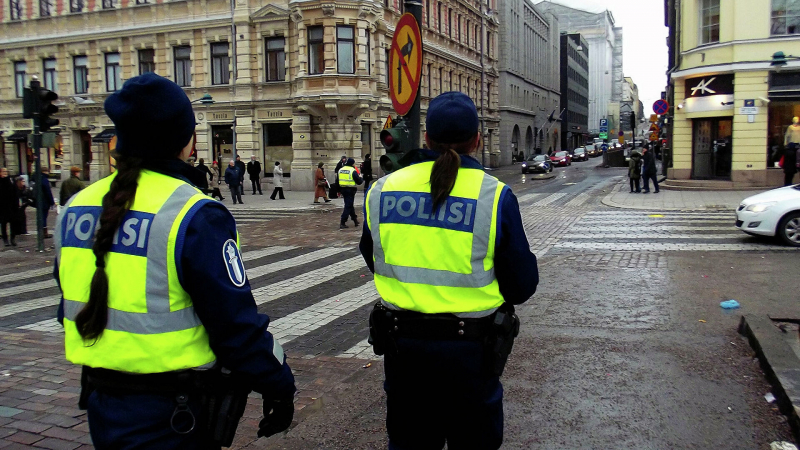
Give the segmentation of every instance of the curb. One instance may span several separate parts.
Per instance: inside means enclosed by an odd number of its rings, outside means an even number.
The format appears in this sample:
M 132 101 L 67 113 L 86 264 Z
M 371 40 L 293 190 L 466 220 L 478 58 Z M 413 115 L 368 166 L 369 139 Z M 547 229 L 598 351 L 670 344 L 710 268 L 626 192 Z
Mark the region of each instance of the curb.
M 752 349 L 754 350 L 767 379 L 773 387 L 773 391 L 780 411 L 786 416 L 796 442 L 800 440 L 800 418 L 798 414 L 800 410 L 800 360 L 786 341 L 782 331 L 774 325 L 773 321 L 766 317 L 751 315 L 744 315 L 741 319 L 738 332 L 747 338 Z
M 635 206 L 618 203 L 613 201 L 612 197 L 625 186 L 628 185 L 623 181 L 616 185 L 616 187 L 612 188 L 611 192 L 602 199 L 602 204 L 610 207 L 622 209 L 646 211 L 732 211 L 736 208 L 720 207 L 708 207 L 704 206 L 696 207 L 689 207 L 681 208 L 657 206 Z

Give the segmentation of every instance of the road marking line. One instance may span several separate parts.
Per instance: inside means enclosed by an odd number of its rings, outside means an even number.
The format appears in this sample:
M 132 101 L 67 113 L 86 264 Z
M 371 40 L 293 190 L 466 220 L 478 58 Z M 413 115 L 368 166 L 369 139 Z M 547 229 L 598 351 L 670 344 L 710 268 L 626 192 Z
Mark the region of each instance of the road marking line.
M 566 203 L 566 206 L 574 207 L 581 206 L 587 201 L 590 197 L 588 193 L 579 193 L 577 196 Z
M 3 283 L 11 281 L 20 281 L 25 279 L 37 277 L 45 275 L 52 274 L 54 270 L 52 265 L 46 268 L 27 271 L 21 272 L 12 273 L 5 275 L 0 276 L 0 283 Z
M 369 360 L 382 360 L 384 356 L 379 356 L 374 354 L 371 343 L 369 345 L 368 339 L 364 339 L 349 349 L 335 356 L 339 358 L 355 358 Z
M 565 194 L 567 193 L 554 193 L 549 196 L 542 199 L 532 204 L 535 206 L 545 206 L 549 205 L 567 195 Z
M 530 200 L 532 200 L 544 194 L 535 193 L 531 193 L 533 194 L 526 194 L 519 197 L 518 198 L 518 204 L 521 204 Z
M 248 261 L 284 252 L 298 248 L 299 247 L 293 246 L 276 246 L 272 247 L 269 247 L 257 250 L 243 252 L 243 261 Z
M 58 322 L 56 318 L 49 318 L 42 321 L 27 325 L 17 327 L 17 329 L 23 329 L 30 330 L 34 331 L 63 333 L 64 329 L 62 325 Z
M 30 300 L 22 301 L 8 305 L 0 306 L 0 317 L 4 317 L 40 308 L 51 306 L 57 306 L 61 298 L 61 294 Z
M 638 239 L 710 239 L 741 239 L 747 236 L 740 232 L 739 233 L 721 234 L 656 234 L 648 233 L 637 234 L 625 233 L 621 234 L 601 233 L 573 234 L 564 235 L 564 239 L 629 239 L 633 238 Z
M 584 243 L 572 242 L 560 242 L 554 245 L 555 248 L 561 248 L 585 250 L 628 250 L 642 252 L 667 251 L 760 251 L 764 252 L 779 251 L 797 251 L 799 248 L 760 245 L 752 244 L 728 244 L 722 243 L 716 244 L 706 244 L 686 242 L 687 243 L 664 243 L 642 242 L 626 242 L 606 243 L 588 242 Z
M 256 267 L 251 269 L 246 269 L 246 274 L 250 280 L 278 271 L 310 263 L 314 261 L 338 254 L 342 252 L 341 248 L 330 247 L 308 253 L 281 261 Z
M 257 288 L 252 290 L 257 305 L 277 300 L 284 297 L 310 288 L 326 282 L 346 274 L 367 267 L 361 255 L 335 263 L 332 267 L 325 267 L 307 272 L 292 278 Z

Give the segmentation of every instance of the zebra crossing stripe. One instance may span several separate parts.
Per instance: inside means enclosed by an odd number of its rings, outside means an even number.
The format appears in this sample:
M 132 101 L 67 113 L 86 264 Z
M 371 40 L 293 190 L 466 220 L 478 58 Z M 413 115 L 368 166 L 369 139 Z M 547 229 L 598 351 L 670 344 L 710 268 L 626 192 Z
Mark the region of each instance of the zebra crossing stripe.
M 45 275 L 52 274 L 54 269 L 52 265 L 46 268 L 14 273 L 9 274 L 0 276 L 0 283 L 3 283 L 13 281 L 20 281 L 26 279 L 33 278 Z
M 356 358 L 370 360 L 382 360 L 384 356 L 379 356 L 374 354 L 371 343 L 370 345 L 367 338 L 348 349 L 335 357 L 342 358 Z
M 526 194 L 519 197 L 518 198 L 518 204 L 529 201 L 541 196 L 542 194 L 537 193 L 533 193 L 531 194 Z
M 560 248 L 583 250 L 607 250 L 648 252 L 663 251 L 778 251 L 797 251 L 798 249 L 794 247 L 789 247 L 767 246 L 747 244 L 731 244 L 721 243 L 717 244 L 685 243 L 670 243 L 640 242 L 617 242 L 609 243 L 605 242 L 601 243 L 595 242 L 559 242 L 553 247 Z
M 341 253 L 342 248 L 331 247 L 311 252 L 300 256 L 256 267 L 252 269 L 246 269 L 246 274 L 250 280 L 272 273 L 282 270 L 303 265 L 321 259 Z
M 589 199 L 589 194 L 587 193 L 580 193 L 566 203 L 566 206 L 570 207 L 574 207 L 581 206 Z
M 61 295 L 54 295 L 46 297 L 18 302 L 7 305 L 0 306 L 0 317 L 4 317 L 40 308 L 51 306 L 56 307 L 60 301 Z
M 289 279 L 264 286 L 252 290 L 257 306 L 307 289 L 326 282 L 351 272 L 367 267 L 361 255 L 341 261 L 330 267 L 325 267 L 307 272 Z
M 540 200 L 533 203 L 534 206 L 545 206 L 549 205 L 567 195 L 566 193 L 555 193 Z
M 587 239 L 642 239 L 648 240 L 667 239 L 709 239 L 713 240 L 720 239 L 733 239 L 740 240 L 742 237 L 741 232 L 737 233 L 721 234 L 675 234 L 633 233 L 615 234 L 608 233 L 584 234 L 569 234 L 564 236 L 564 239 L 572 239 L 576 240 Z
M 322 327 L 349 313 L 375 301 L 379 298 L 373 281 L 366 282 L 366 284 L 320 301 L 315 304 L 274 321 L 269 325 L 268 330 L 283 344 L 287 344 L 295 339 Z
M 586 226 L 582 225 L 573 227 L 568 231 L 576 233 L 585 233 L 614 232 L 624 231 L 629 233 L 640 232 L 669 231 L 729 231 L 740 235 L 741 233 L 734 225 L 726 226 L 706 226 L 704 227 L 698 226 L 664 225 L 642 226 L 626 226 L 622 228 L 618 226 Z
M 56 318 L 50 318 L 31 324 L 18 327 L 16 329 L 22 329 L 35 331 L 48 332 L 63 332 L 64 330 L 62 325 L 58 322 Z
M 276 246 L 274 247 L 269 247 L 262 249 L 250 251 L 243 251 L 243 255 L 242 257 L 243 261 L 249 261 L 261 258 L 266 256 L 270 256 L 299 248 L 295 246 Z

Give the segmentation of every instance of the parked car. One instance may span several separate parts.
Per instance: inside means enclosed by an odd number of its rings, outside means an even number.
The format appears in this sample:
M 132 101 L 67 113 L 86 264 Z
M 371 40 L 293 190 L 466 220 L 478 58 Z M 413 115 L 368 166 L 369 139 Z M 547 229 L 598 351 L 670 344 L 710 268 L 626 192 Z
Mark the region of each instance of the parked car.
M 588 153 L 587 153 L 585 148 L 581 147 L 582 148 L 577 148 L 573 151 L 572 158 L 573 160 L 578 161 L 587 161 L 589 158 Z
M 560 166 L 567 166 L 571 165 L 571 158 L 568 152 L 564 151 L 560 151 L 553 154 L 550 158 L 551 162 L 555 165 Z
M 794 185 L 764 192 L 747 198 L 742 201 L 736 212 L 736 227 L 747 234 L 778 237 L 784 244 L 800 247 L 800 185 Z
M 531 155 L 527 160 L 522 163 L 521 167 L 521 171 L 523 174 L 531 172 L 534 173 L 543 173 L 552 172 L 553 168 L 553 164 L 547 156 L 548 155 Z

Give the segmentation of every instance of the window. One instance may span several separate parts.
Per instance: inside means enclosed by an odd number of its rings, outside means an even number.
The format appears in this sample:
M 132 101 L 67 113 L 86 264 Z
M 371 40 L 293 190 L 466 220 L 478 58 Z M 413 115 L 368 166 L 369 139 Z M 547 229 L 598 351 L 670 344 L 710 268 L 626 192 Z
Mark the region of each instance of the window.
M 427 91 L 427 95 L 428 97 L 432 97 L 432 81 L 433 72 L 432 63 L 428 63 L 427 66 L 427 81 L 426 85 Z
M 43 59 L 43 65 L 44 87 L 49 90 L 53 91 L 57 90 L 56 58 Z
M 448 91 L 454 91 L 454 86 L 453 82 L 454 80 L 454 75 L 453 71 L 450 71 L 449 74 L 449 78 Z
M 20 20 L 22 16 L 22 0 L 10 0 L 10 20 Z
M 796 34 L 800 34 L 800 4 L 793 1 L 781 0 L 772 0 L 772 20 L 771 35 Z
M 102 7 L 105 9 L 110 9 L 115 8 L 115 0 L 103 0 L 102 3 Z
M 439 32 L 442 33 L 443 31 L 444 16 L 443 11 L 443 6 L 441 2 L 439 2 L 438 5 L 438 18 Z
M 82 12 L 84 7 L 84 3 L 83 0 L 70 0 L 70 12 L 74 13 L 77 12 Z
M 229 45 L 227 42 L 211 43 L 211 58 L 212 80 L 212 85 L 229 84 L 230 72 L 230 58 L 228 53 Z
M 351 74 L 355 73 L 354 34 L 354 28 L 350 26 L 337 26 L 337 63 L 338 73 Z
M 453 13 L 452 9 L 448 9 L 448 35 L 451 39 L 453 36 L 453 32 L 452 34 L 453 28 Z
M 266 57 L 266 66 L 265 71 L 266 81 L 285 81 L 285 39 L 282 37 L 275 37 L 265 39 Z
M 88 56 L 76 56 L 73 61 L 74 67 L 74 72 L 75 94 L 84 94 L 88 92 Z
M 139 73 L 140 75 L 151 72 L 155 72 L 154 49 L 142 49 L 138 51 L 139 63 Z
M 26 62 L 22 61 L 14 62 L 15 82 L 15 86 L 16 96 L 21 99 L 24 95 L 24 89 L 26 85 L 26 74 L 27 66 Z
M 120 53 L 105 53 L 106 75 L 106 87 L 108 92 L 114 92 L 118 90 L 122 87 L 120 60 Z
M 465 36 L 465 42 L 468 47 L 470 43 L 470 35 L 471 21 L 469 20 L 466 21 L 465 31 L 466 35 Z
M 53 1 L 51 0 L 41 0 L 39 1 L 40 5 L 40 17 L 49 17 L 52 15 L 53 11 Z
M 429 28 L 430 28 L 430 0 L 426 0 L 425 7 L 426 26 Z
M 461 25 L 462 19 L 460 13 L 457 17 L 457 38 L 459 42 L 462 42 L 462 32 Z
M 324 30 L 322 26 L 308 27 L 308 40 L 309 62 L 309 74 L 320 74 L 324 72 L 324 46 L 323 42 Z
M 371 74 L 371 55 L 370 34 L 369 29 L 365 29 L 366 54 L 367 60 L 367 75 Z
M 191 85 L 191 47 L 188 46 L 174 47 L 175 83 L 182 87 L 187 87 Z
M 438 85 L 439 90 L 438 94 L 440 95 L 441 94 L 444 92 L 443 89 L 443 82 L 444 74 L 442 66 L 441 68 L 440 66 L 438 76 L 439 74 L 439 87 Z
M 136 0 L 136 4 L 139 5 L 148 4 L 151 2 L 148 0 Z
M 388 86 L 390 82 L 390 51 L 386 49 L 385 54 L 385 82 Z
M 720 0 L 701 0 L 700 5 L 701 9 L 700 13 L 701 23 L 701 44 L 719 42 L 720 5 Z

